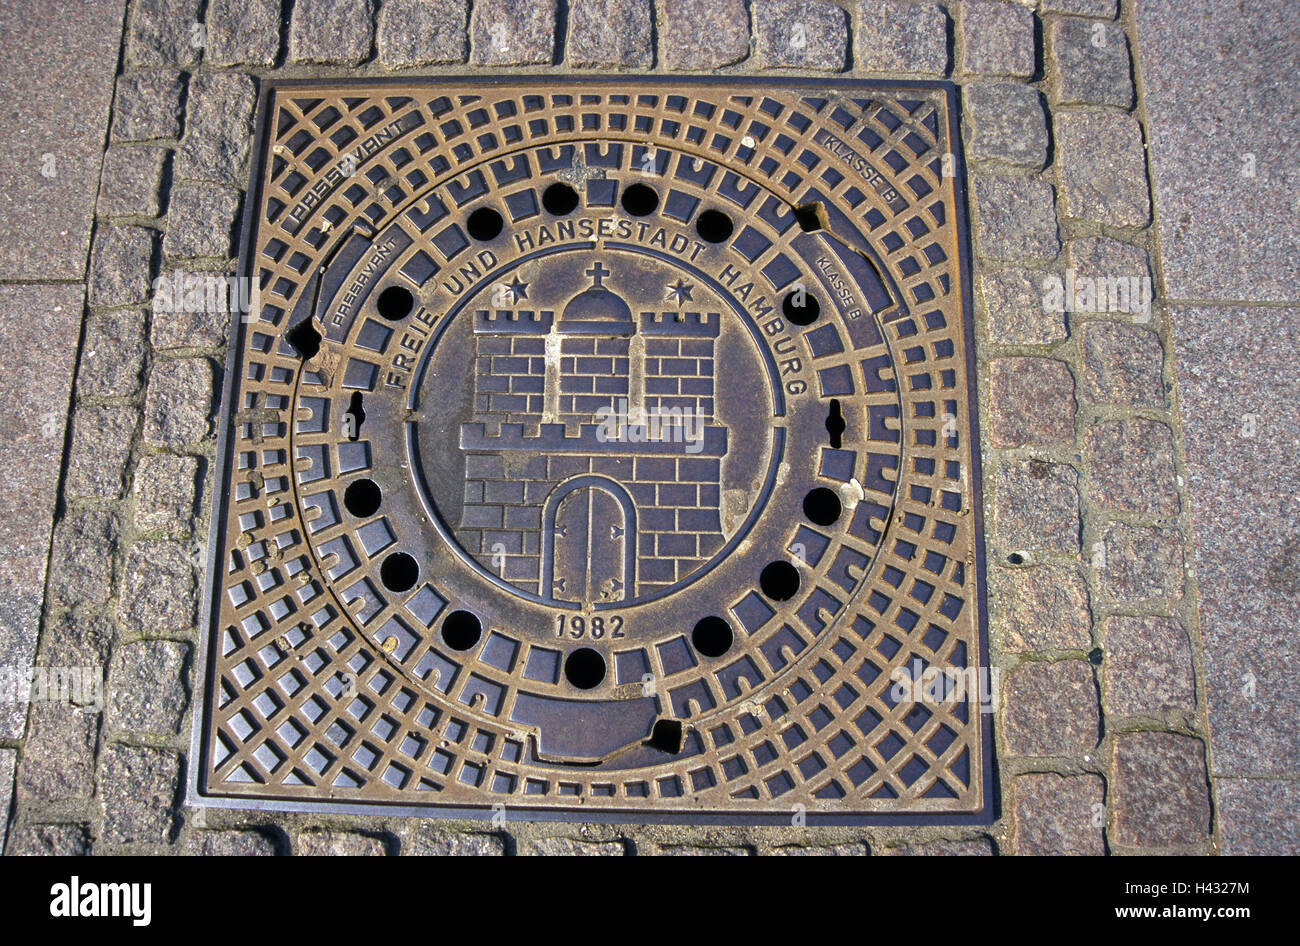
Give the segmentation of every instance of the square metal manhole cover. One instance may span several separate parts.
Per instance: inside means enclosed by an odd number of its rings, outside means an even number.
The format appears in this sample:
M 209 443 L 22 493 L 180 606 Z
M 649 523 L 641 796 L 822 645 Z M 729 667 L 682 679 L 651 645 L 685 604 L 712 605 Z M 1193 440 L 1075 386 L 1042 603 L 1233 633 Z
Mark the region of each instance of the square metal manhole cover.
M 240 264 L 260 290 L 228 358 L 205 616 L 204 707 L 195 736 L 194 803 L 339 810 L 597 820 L 706 821 L 988 821 L 992 806 L 981 535 L 966 230 L 954 89 L 946 84 L 533 78 L 512 80 L 273 84 L 264 90 Z

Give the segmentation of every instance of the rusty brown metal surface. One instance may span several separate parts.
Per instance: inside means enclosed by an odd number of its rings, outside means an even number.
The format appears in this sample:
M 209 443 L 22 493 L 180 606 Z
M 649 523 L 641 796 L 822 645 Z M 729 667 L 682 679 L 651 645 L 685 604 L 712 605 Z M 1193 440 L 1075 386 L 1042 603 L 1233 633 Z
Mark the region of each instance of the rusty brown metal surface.
M 965 221 L 952 89 L 941 84 L 847 83 L 834 87 L 739 81 L 545 80 L 284 84 L 267 89 L 242 262 L 260 291 L 230 355 L 206 610 L 205 709 L 195 736 L 195 803 L 602 820 L 987 819 L 991 810 L 988 717 L 975 693 L 909 702 L 897 685 L 927 667 L 972 680 L 986 661 L 978 468 L 973 425 Z

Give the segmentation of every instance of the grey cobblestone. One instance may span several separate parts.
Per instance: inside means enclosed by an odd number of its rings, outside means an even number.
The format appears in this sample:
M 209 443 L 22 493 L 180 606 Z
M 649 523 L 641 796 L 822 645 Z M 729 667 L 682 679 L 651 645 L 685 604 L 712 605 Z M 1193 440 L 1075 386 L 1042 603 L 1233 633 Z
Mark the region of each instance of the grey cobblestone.
M 188 348 L 211 348 L 224 346 L 234 316 L 221 305 L 211 306 L 180 307 L 182 311 L 175 311 L 175 306 L 168 308 L 164 300 L 155 295 L 154 308 L 150 324 L 150 341 L 155 349 Z M 182 279 L 200 274 L 177 270 L 163 274 L 163 279 L 174 280 L 178 271 Z M 172 296 L 177 295 L 173 289 Z
M 62 703 L 41 702 L 30 706 L 28 728 L 17 780 L 17 796 L 20 801 L 50 802 L 90 798 L 94 789 L 95 767 L 95 752 L 100 716 L 99 712 Z
M 1191 711 L 1195 709 L 1195 687 L 1190 638 L 1175 618 L 1157 617 L 1111 616 L 1105 622 L 1106 669 L 1104 687 L 1106 713 L 1122 716 L 1159 713 L 1172 710 Z
M 139 641 L 126 643 L 115 649 L 109 668 L 106 696 L 106 722 L 115 729 L 155 735 L 172 735 L 178 733 L 188 702 L 186 670 L 189 659 L 189 645 L 170 641 Z
M 360 64 L 370 56 L 373 43 L 373 0 L 295 0 L 289 29 L 289 59 L 293 62 L 353 66 Z
M 750 856 L 754 854 L 753 848 L 747 846 L 725 845 L 667 845 L 661 848 L 661 853 L 666 856 Z
M 1092 775 L 1061 776 L 1054 774 L 1029 774 L 1014 779 L 1017 854 L 1032 856 L 1057 855 L 1100 855 L 1105 853 L 1104 830 L 1104 787 L 1101 779 Z
M 280 48 L 281 16 L 281 0 L 209 0 L 205 15 L 207 30 L 206 58 L 211 65 L 222 67 L 243 65 L 254 66 L 267 66 L 275 64 Z
M 785 67 L 825 71 L 841 71 L 845 68 L 848 45 L 848 19 L 845 10 L 826 0 L 757 0 L 753 5 L 754 33 L 757 58 L 766 67 Z
M 983 274 L 980 278 L 980 287 L 988 315 L 988 329 L 990 340 L 995 343 L 1017 345 L 1047 345 L 1062 341 L 1069 336 L 1064 313 L 1049 310 L 1043 305 L 1044 281 L 1051 275 L 1046 272 L 1013 267 Z
M 1081 275 L 1137 278 L 1150 277 L 1150 267 L 1147 252 L 1140 247 L 1106 237 L 1094 237 L 1075 240 L 1070 243 L 1070 255 L 1075 269 Z
M 1114 113 L 1062 111 L 1055 118 L 1057 152 L 1059 156 L 1060 181 L 1064 215 L 1117 226 L 1143 226 L 1150 221 L 1150 201 L 1141 128 L 1133 117 Z
M 174 534 L 192 531 L 197 487 L 198 461 L 195 457 L 165 454 L 143 456 L 134 475 L 134 521 L 138 531 Z
M 1099 738 L 1100 717 L 1097 690 L 1090 665 L 1083 660 L 1066 660 L 1053 663 L 1030 662 L 1022 664 L 1010 674 L 1003 687 L 1003 734 L 1009 755 L 1040 757 L 1081 755 L 1095 748 Z
M 156 66 L 193 67 L 199 60 L 202 48 L 199 11 L 200 0 L 134 0 L 128 20 L 126 47 L 126 61 L 128 65 L 149 67 Z
M 465 833 L 455 832 L 417 823 L 411 827 L 401 841 L 400 854 L 412 856 L 498 856 L 506 854 L 506 842 L 501 835 L 475 832 Z
M 41 643 L 41 663 L 46 666 L 65 667 L 98 668 L 101 674 L 106 666 L 109 648 L 116 631 L 110 620 L 100 615 L 83 613 L 76 611 L 66 611 L 61 614 L 48 616 Z
M 144 227 L 103 227 L 97 231 L 92 252 L 88 288 L 88 297 L 91 306 L 114 307 L 143 303 L 149 296 L 153 249 L 155 232 Z
M 647 69 L 653 64 L 652 9 L 648 0 L 570 0 L 568 8 L 568 34 L 565 52 L 566 62 L 577 67 L 612 68 L 634 67 Z
M 1040 94 L 1034 88 L 1016 83 L 972 83 L 963 87 L 963 96 L 967 118 L 972 129 L 967 138 L 967 154 L 973 160 L 989 159 L 1012 165 L 1040 169 L 1046 164 L 1048 143 L 1046 120 Z
M 1199 739 L 1168 733 L 1120 733 L 1113 744 L 1112 783 L 1115 796 L 1114 837 L 1119 845 L 1143 848 L 1155 848 L 1199 843 L 1207 840 L 1210 824 L 1210 807 L 1203 744 Z
M 1053 84 L 1055 100 L 1062 104 L 1104 104 L 1127 108 L 1133 104 L 1133 89 L 1128 42 L 1122 27 L 1114 24 L 1074 19 L 1059 19 L 1054 22 L 1049 32 L 1051 49 L 1056 62 L 1056 72 Z
M 138 309 L 105 313 L 92 313 L 86 317 L 85 336 L 77 372 L 76 385 L 77 394 L 82 397 L 130 397 L 139 391 L 145 351 L 144 343 L 143 314 Z
M 869 846 L 864 842 L 852 842 L 843 844 L 820 846 L 786 845 L 776 847 L 770 850 L 770 854 L 780 856 L 866 856 L 870 854 Z
M 6 856 L 84 856 L 91 852 L 91 843 L 88 828 L 83 824 L 34 824 L 14 827 L 11 831 L 4 852 Z
M 118 518 L 111 513 L 96 510 L 70 513 L 56 528 L 51 557 L 50 591 L 55 604 L 65 606 L 106 603 L 112 590 L 112 554 L 117 545 L 119 530 Z
M 1113 511 L 1150 515 L 1171 515 L 1179 512 L 1180 504 L 1175 477 L 1172 432 L 1165 424 L 1140 418 L 1104 421 L 1093 425 L 1085 434 L 1083 448 L 1093 492 L 1102 505 Z
M 965 71 L 972 73 L 1029 77 L 1035 73 L 1036 62 L 1033 12 L 1023 6 L 1002 0 L 966 0 L 962 6 L 961 48 L 963 53 Z
M 296 853 L 302 856 L 385 856 L 388 852 L 388 845 L 385 839 L 366 834 L 326 829 L 309 829 L 300 833 L 297 840 Z
M 1065 363 L 1054 359 L 1031 357 L 1009 357 L 992 360 L 990 372 L 990 413 L 992 425 L 989 442 L 998 447 L 1016 447 L 1028 445 L 1046 445 L 1072 442 L 1074 437 L 1074 417 L 1076 408 L 1073 377 Z
M 1143 328 L 1107 322 L 1091 322 L 1084 325 L 1082 331 L 1082 369 L 1080 375 L 1081 398 L 1088 402 L 1138 408 L 1162 408 L 1167 405 L 1161 374 L 1163 352 L 1160 339 L 1155 333 Z
M 175 542 L 154 541 L 136 543 L 128 550 L 117 617 L 124 628 L 148 636 L 155 636 L 188 629 L 193 625 L 197 604 L 197 590 L 194 569 L 185 546 Z
M 1002 609 L 1003 617 L 997 626 L 1002 629 L 1001 646 L 1010 652 L 1025 652 L 1052 649 L 1088 649 L 1091 644 L 1091 621 L 1088 589 L 1078 567 L 1051 564 L 1010 569 L 990 568 L 989 577 L 993 603 Z
M 657 5 L 659 13 L 658 50 L 661 65 L 670 70 L 700 71 L 722 67 L 745 59 L 750 51 L 749 16 L 743 0 L 661 0 Z
M 246 186 L 246 171 L 251 139 L 251 120 L 255 97 L 253 83 L 247 76 L 235 74 L 205 74 L 196 75 L 190 83 L 185 132 L 174 160 L 175 175 L 178 180 L 211 182 L 239 188 Z
M 553 61 L 555 52 L 555 30 L 557 19 L 556 0 L 478 0 L 471 11 L 470 34 L 471 62 L 477 65 L 509 65 L 548 64 Z
M 143 72 L 124 75 L 118 78 L 113 112 L 112 138 L 116 141 L 142 141 L 177 138 L 180 133 L 182 82 L 175 73 L 155 72 Z
M 992 856 L 994 852 L 990 841 L 986 838 L 968 840 L 938 840 L 913 844 L 905 844 L 883 848 L 877 853 L 887 856 Z
M 1132 602 L 1158 598 L 1180 598 L 1185 588 L 1183 544 L 1182 536 L 1175 530 L 1114 522 L 1109 525 L 1102 537 L 1099 550 L 1104 556 L 1104 564 L 1097 569 L 1102 595 L 1113 599 Z
M 213 364 L 205 359 L 178 359 L 156 363 L 153 367 L 148 385 L 144 411 L 144 440 L 150 446 L 177 448 L 203 440 L 210 434 L 214 384 Z
M 134 408 L 83 405 L 78 407 L 73 415 L 68 464 L 66 471 L 65 492 L 69 497 L 108 500 L 121 498 L 124 492 L 124 474 L 136 425 L 136 412 Z
M 96 210 L 100 216 L 128 216 L 157 217 L 161 211 L 160 190 L 168 151 L 158 148 L 115 147 L 106 152 Z
M 945 75 L 949 65 L 948 42 L 949 23 L 947 13 L 938 3 L 897 0 L 859 0 L 856 12 L 857 30 L 855 64 L 862 71 L 897 71 L 939 75 Z
M 1074 552 L 1079 549 L 1079 500 L 1077 488 L 1077 474 L 1073 468 L 1040 460 L 1008 461 L 1000 465 L 995 476 L 995 537 L 999 546 L 1008 550 L 1039 550 Z
M 540 856 L 623 856 L 627 853 L 624 841 L 586 841 L 568 838 L 546 838 L 534 840 L 527 845 L 522 853 Z
M 191 835 L 189 839 L 189 852 L 199 857 L 226 857 L 271 856 L 279 854 L 280 850 L 277 840 L 258 830 L 202 830 Z
M 170 195 L 167 217 L 167 227 L 162 244 L 165 257 L 182 258 L 207 258 L 226 259 L 232 254 L 232 237 L 240 205 L 240 196 L 238 192 L 223 188 L 181 183 L 173 188 Z
M 1026 258 L 1053 260 L 1061 250 L 1052 187 L 1038 178 L 981 176 L 974 178 L 974 194 L 978 226 L 977 246 L 981 255 L 994 259 L 1017 260 Z
M 384 0 L 379 13 L 376 38 L 379 62 L 389 68 L 396 69 L 427 65 L 447 64 L 464 62 L 468 53 L 467 10 L 464 2 L 447 2 L 443 0 Z
M 1051 12 L 1093 17 L 1115 18 L 1117 12 L 1118 0 L 1041 0 L 1041 10 L 1045 13 Z
M 104 750 L 100 767 L 100 804 L 103 820 L 102 840 L 115 844 L 145 843 L 162 844 L 170 839 L 175 820 L 174 805 L 180 779 L 180 759 L 175 753 L 160 749 L 122 745 L 109 745 Z

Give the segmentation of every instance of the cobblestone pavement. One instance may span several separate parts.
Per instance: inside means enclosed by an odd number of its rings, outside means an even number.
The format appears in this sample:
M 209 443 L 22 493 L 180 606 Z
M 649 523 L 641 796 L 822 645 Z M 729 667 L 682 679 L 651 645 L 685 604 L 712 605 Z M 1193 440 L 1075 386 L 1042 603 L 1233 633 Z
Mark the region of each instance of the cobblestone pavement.
M 62 4 L 8 3 L 0 13 L 4 100 L 23 103 L 0 119 L 0 295 L 6 304 L 0 424 L 9 443 L 0 495 L 0 665 L 104 666 L 105 699 L 0 706 L 0 802 L 9 813 L 4 853 L 89 852 L 428 854 L 446 853 L 735 854 L 1245 853 L 1299 851 L 1296 624 L 1300 543 L 1296 530 L 1297 368 L 1296 117 L 1300 8 L 1284 0 L 1233 8 L 1208 0 L 863 0 L 475 0 L 188 0 L 79 0 Z M 229 326 L 217 318 L 152 312 L 151 280 L 178 270 L 231 273 L 259 80 L 272 76 L 463 75 L 502 70 L 542 75 L 593 71 L 950 78 L 960 84 L 970 173 L 993 654 L 1006 688 L 996 727 L 1000 812 L 992 828 L 698 828 L 473 823 L 191 810 L 180 804 L 193 709 L 197 598 L 215 444 L 214 417 Z

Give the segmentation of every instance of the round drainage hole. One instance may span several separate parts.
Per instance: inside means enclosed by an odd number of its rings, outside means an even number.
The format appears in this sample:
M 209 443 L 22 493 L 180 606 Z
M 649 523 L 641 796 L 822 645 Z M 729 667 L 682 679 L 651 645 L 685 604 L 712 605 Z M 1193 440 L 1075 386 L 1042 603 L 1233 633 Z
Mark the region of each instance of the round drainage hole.
M 442 626 L 442 635 L 448 646 L 454 650 L 463 651 L 470 649 L 479 641 L 482 631 L 481 620 L 471 612 L 463 610 L 457 610 L 448 615 L 444 620 Z
M 412 588 L 418 579 L 419 571 L 418 565 L 414 558 L 405 552 L 397 552 L 388 556 L 383 562 L 380 569 L 380 576 L 385 587 L 394 592 L 403 592 Z
M 359 479 L 348 485 L 344 492 L 343 503 L 350 514 L 358 518 L 366 518 L 377 512 L 381 504 L 382 494 L 380 489 L 376 483 L 369 479 Z
M 787 294 L 783 302 L 783 311 L 786 317 L 794 324 L 804 326 L 812 324 L 820 316 L 820 304 L 815 296 L 802 289 L 797 289 Z
M 703 212 L 697 220 L 696 225 L 697 232 L 702 239 L 710 243 L 721 243 L 730 237 L 734 229 L 734 225 L 730 217 L 723 212 L 715 209 L 711 209 Z
M 479 241 L 488 241 L 499 235 L 503 228 L 503 219 L 500 213 L 489 207 L 484 207 L 476 210 L 470 214 L 466 225 L 470 236 Z
M 842 506 L 838 496 L 833 490 L 823 487 L 817 487 L 808 492 L 803 501 L 803 510 L 808 519 L 817 525 L 826 526 L 832 525 L 840 516 L 842 512 Z
M 696 651 L 707 657 L 720 657 L 731 647 L 733 640 L 733 633 L 727 621 L 717 616 L 708 616 L 697 622 L 692 632 L 692 642 Z
M 542 194 L 542 203 L 546 211 L 556 216 L 564 216 L 575 210 L 579 203 L 579 195 L 574 188 L 564 183 L 554 183 L 547 187 Z
M 772 600 L 783 601 L 788 600 L 794 596 L 798 589 L 800 581 L 798 572 L 795 566 L 785 561 L 774 561 L 765 566 L 760 575 L 760 586 L 764 594 Z
M 377 308 L 380 315 L 391 321 L 398 321 L 408 316 L 414 308 L 414 296 L 409 290 L 401 286 L 390 286 L 381 292 L 377 301 Z
M 589 648 L 580 648 L 569 654 L 565 662 L 564 670 L 565 676 L 569 683 L 579 689 L 592 689 L 602 682 L 606 673 L 605 659 L 596 650 Z
M 623 208 L 632 216 L 645 216 L 654 212 L 659 205 L 659 197 L 655 190 L 644 184 L 637 183 L 630 186 L 623 193 L 621 200 Z

